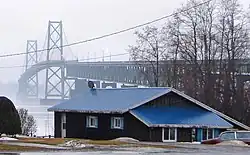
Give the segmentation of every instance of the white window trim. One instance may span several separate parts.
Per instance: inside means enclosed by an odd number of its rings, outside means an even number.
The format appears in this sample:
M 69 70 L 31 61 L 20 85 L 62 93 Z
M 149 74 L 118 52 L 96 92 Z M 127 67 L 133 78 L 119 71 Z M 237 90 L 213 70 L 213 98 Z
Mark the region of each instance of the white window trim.
M 207 136 L 206 136 L 206 140 L 208 140 L 208 138 L 209 136 L 208 136 L 208 131 L 209 129 L 203 129 L 203 130 L 206 130 L 206 134 L 207 134 Z M 211 139 L 213 139 L 214 138 L 214 129 L 212 129 L 212 138 Z M 203 136 L 202 136 L 202 139 L 203 139 Z M 211 128 L 210 128 L 211 129 Z M 202 132 L 203 133 L 203 132 Z
M 166 140 L 164 139 L 164 128 L 162 128 L 162 140 L 163 142 L 177 142 L 177 128 L 171 128 L 171 129 L 174 129 L 175 130 L 175 139 L 174 140 Z M 169 131 L 168 133 L 169 134 L 169 138 L 170 138 L 170 130 Z M 169 129 L 170 129 L 170 128 Z
M 96 116 L 87 116 L 86 119 L 86 127 L 91 128 L 98 128 L 98 117 Z M 91 125 L 91 119 L 94 119 L 96 121 L 96 125 Z
M 111 117 L 111 128 L 114 129 L 123 129 L 124 127 L 124 121 L 123 117 Z M 116 126 L 115 120 L 119 120 L 120 122 L 120 126 Z

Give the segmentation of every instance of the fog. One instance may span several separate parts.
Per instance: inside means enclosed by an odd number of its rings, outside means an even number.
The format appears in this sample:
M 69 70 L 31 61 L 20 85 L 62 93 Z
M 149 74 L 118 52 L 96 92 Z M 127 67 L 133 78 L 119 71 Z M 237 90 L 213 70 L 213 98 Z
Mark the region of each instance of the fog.
M 40 0 L 35 1 L 33 0 L 7 0 L 9 1 L 1 0 L 0 10 L 0 55 L 25 52 L 26 48 L 26 41 L 30 39 L 34 40 L 38 40 L 38 49 L 46 48 L 45 40 L 49 20 L 58 21 L 63 20 L 64 44 L 65 44 L 87 39 L 116 31 L 146 22 L 172 13 L 177 8 L 187 0 L 177 0 L 173 1 L 159 0 L 118 0 L 107 0 L 103 1 L 97 0 Z M 118 35 L 99 40 L 70 47 L 66 47 L 64 50 L 66 57 L 78 58 L 79 59 L 98 57 L 102 56 L 104 50 L 104 55 L 117 54 L 126 52 L 127 46 L 135 43 L 134 31 L 130 31 Z M 24 71 L 24 67 L 14 67 L 26 64 L 25 63 L 25 55 L 10 57 L 0 58 L 0 95 L 15 95 L 15 91 L 17 90 L 17 81 L 19 77 Z M 130 56 L 126 55 L 113 57 L 112 60 L 128 60 Z M 245 7 L 249 6 L 249 0 L 239 0 Z M 153 24 L 155 25 L 163 24 L 164 21 Z M 41 57 L 45 57 L 45 52 L 43 52 Z M 10 85 L 3 85 L 2 83 L 9 83 Z M 95 61 L 101 60 L 100 58 Z

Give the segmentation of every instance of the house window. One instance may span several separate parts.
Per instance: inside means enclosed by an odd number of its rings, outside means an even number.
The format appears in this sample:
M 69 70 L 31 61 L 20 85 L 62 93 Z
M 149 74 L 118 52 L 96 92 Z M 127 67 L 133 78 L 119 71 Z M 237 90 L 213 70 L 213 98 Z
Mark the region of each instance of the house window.
M 114 129 L 123 129 L 124 123 L 123 119 L 124 120 L 122 117 L 111 117 L 111 128 Z
M 201 139 L 205 140 L 214 138 L 214 130 L 212 129 L 203 129 L 202 136 L 203 138 Z
M 86 126 L 89 128 L 98 128 L 98 117 L 94 116 L 87 116 L 86 119 L 86 123 L 87 121 Z
M 162 138 L 163 142 L 173 142 L 177 141 L 177 129 L 175 128 L 163 128 L 162 131 Z

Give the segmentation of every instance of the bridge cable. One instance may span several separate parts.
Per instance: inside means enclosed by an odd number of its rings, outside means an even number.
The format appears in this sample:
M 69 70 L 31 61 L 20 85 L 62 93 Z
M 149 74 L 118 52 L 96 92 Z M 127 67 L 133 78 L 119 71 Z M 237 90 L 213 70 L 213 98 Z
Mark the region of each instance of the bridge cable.
M 164 16 L 160 18 L 158 18 L 154 20 L 141 24 L 128 28 L 118 31 L 104 35 L 97 37 L 96 37 L 89 39 L 76 42 L 69 44 L 62 45 L 61 48 L 63 47 L 67 47 L 76 45 L 97 40 L 108 37 L 122 33 L 141 27 L 152 24 L 153 23 L 157 22 L 170 17 L 178 14 L 183 13 L 192 9 L 203 5 L 212 1 L 213 0 L 210 0 L 203 2 L 193 6 L 186 9 L 182 9 L 181 11 Z M 7 57 L 17 56 L 21 55 L 25 55 L 27 53 L 25 52 L 21 53 L 16 53 L 12 54 L 0 55 L 0 58 Z M 58 47 L 54 47 L 52 48 L 46 49 L 42 49 L 35 51 L 38 52 L 42 52 L 48 50 L 55 49 Z M 35 53 L 33 52 L 28 52 L 31 53 Z
M 75 56 L 71 48 L 69 46 L 69 51 L 71 55 L 73 57 L 73 61 L 75 57 L 75 60 L 77 60 L 77 56 Z M 68 44 L 69 44 L 66 33 L 65 32 L 63 28 L 63 34 L 65 39 L 64 39 L 67 45 Z M 65 53 L 65 50 L 64 51 Z

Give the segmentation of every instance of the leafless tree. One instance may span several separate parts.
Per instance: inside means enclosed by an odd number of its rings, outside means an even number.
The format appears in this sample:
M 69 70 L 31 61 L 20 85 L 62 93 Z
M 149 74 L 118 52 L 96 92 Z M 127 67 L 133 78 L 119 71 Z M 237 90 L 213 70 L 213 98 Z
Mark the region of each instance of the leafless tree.
M 28 114 L 28 110 L 23 108 L 19 109 L 18 111 L 21 122 L 21 124 L 22 134 L 27 135 L 31 135 L 32 137 L 34 133 L 35 134 L 37 130 L 37 127 L 36 122 L 33 116 Z
M 141 31 L 143 32 L 136 31 L 135 34 L 137 36 L 136 45 L 132 46 L 131 47 L 130 45 L 128 50 L 130 53 L 131 58 L 135 61 L 138 66 L 140 66 L 140 71 L 144 78 L 144 80 L 148 81 L 149 85 L 152 86 L 159 86 L 159 82 L 161 71 L 160 69 L 159 71 L 159 62 L 167 55 L 163 54 L 165 53 L 165 44 L 163 40 L 162 39 L 162 35 L 161 30 L 155 27 L 151 27 L 147 26 Z
M 166 86 L 172 86 L 213 107 L 239 120 L 250 123 L 250 118 L 248 121 L 246 117 L 250 116 L 250 106 L 249 95 L 245 95 L 250 92 L 242 89 L 242 83 L 238 83 L 240 65 L 244 63 L 243 59 L 249 59 L 250 55 L 250 11 L 246 12 L 241 6 L 237 0 L 222 0 L 212 1 L 191 9 L 187 9 L 206 1 L 204 0 L 187 0 L 188 2 L 175 12 L 180 12 L 180 10 L 188 10 L 183 12 L 175 14 L 164 26 L 159 28 L 151 27 L 146 27 L 141 33 L 137 32 L 137 44 L 134 46 L 130 46 L 130 51 L 134 61 L 146 61 L 149 65 L 142 67 L 144 75 L 148 81 L 155 81 L 150 85 L 158 86 L 159 81 Z M 162 60 L 163 63 L 157 64 L 158 60 Z M 157 57 L 157 53 L 160 53 L 160 57 Z

